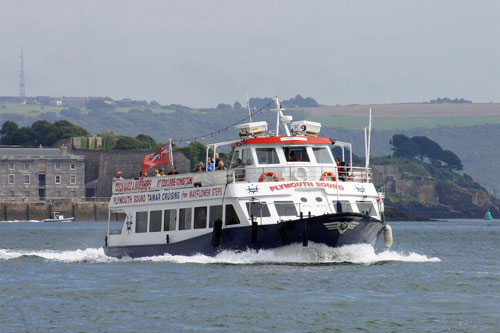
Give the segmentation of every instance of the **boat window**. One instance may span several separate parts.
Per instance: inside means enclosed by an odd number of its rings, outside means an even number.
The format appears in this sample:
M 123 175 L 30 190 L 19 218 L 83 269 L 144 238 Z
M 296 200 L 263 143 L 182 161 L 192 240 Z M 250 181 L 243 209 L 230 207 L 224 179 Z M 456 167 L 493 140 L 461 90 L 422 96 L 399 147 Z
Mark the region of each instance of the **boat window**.
M 179 210 L 179 230 L 187 230 L 191 229 L 191 222 L 192 208 L 183 208 Z
M 136 233 L 140 233 L 147 232 L 147 228 L 148 212 L 146 211 L 142 211 L 144 212 L 136 212 L 135 231 Z
M 197 229 L 202 229 L 207 227 L 207 207 L 195 207 L 194 212 L 194 228 Z
M 231 168 L 232 166 L 239 157 L 240 154 L 239 150 L 235 150 L 233 153 L 231 164 Z
M 309 162 L 310 160 L 307 152 L 306 147 L 285 147 L 284 149 L 285 155 L 287 159 L 288 162 Z
M 176 230 L 176 220 L 177 210 L 175 209 L 166 209 L 168 210 L 164 210 L 164 231 L 171 231 Z
M 151 211 L 150 213 L 150 217 L 149 222 L 150 220 L 149 231 L 152 232 L 157 232 L 161 231 L 162 217 L 162 211 L 160 210 L 156 210 L 158 211 Z
M 261 202 L 247 202 L 246 204 L 249 216 L 249 218 L 252 214 L 255 218 L 262 217 L 270 217 L 271 215 L 266 203 L 265 202 L 259 203 Z
M 313 148 L 313 152 L 315 156 L 317 163 L 324 164 L 332 164 L 333 162 L 330 154 L 328 150 L 328 148 L 324 147 L 320 148 Z
M 352 207 L 349 201 L 342 201 L 341 199 L 340 203 L 341 203 L 342 212 L 353 212 Z M 332 202 L 335 209 L 337 212 L 337 202 L 336 200 Z
M 210 210 L 209 215 L 210 215 L 209 220 L 209 228 L 213 228 L 214 224 L 215 221 L 219 219 L 222 220 L 222 205 L 217 205 L 215 206 L 210 206 Z
M 358 201 L 356 202 L 359 212 L 366 215 L 375 215 L 375 212 L 373 204 L 371 201 Z
M 236 212 L 233 205 L 231 204 L 227 205 L 226 204 L 225 213 L 225 224 L 227 225 L 231 225 L 240 224 L 240 221 Z
M 279 216 L 297 216 L 297 211 L 293 201 L 276 201 L 275 204 L 276 209 Z
M 260 164 L 279 164 L 280 162 L 275 148 L 256 148 L 256 152 L 259 165 Z
M 253 158 L 250 149 L 242 149 L 241 159 L 242 159 L 244 165 L 253 165 Z

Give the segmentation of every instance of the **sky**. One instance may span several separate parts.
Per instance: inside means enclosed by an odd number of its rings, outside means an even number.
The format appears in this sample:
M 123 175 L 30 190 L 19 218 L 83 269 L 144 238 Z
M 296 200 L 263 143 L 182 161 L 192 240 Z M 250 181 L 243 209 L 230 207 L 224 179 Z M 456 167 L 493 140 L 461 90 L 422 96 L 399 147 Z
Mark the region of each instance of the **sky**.
M 19 94 L 20 48 L 24 48 L 24 59 L 26 90 L 27 96 L 109 96 L 115 99 L 128 98 L 199 107 L 213 107 L 220 103 L 246 103 L 245 91 L 252 97 L 269 97 L 277 95 L 284 100 L 299 94 L 314 98 L 323 105 L 372 104 L 428 101 L 437 97 L 464 98 L 477 102 L 500 102 L 500 0 L 385 0 L 304 1 L 282 0 L 123 1 L 77 0 L 72 1 L 2 0 L 0 6 L 0 96 L 14 96 Z

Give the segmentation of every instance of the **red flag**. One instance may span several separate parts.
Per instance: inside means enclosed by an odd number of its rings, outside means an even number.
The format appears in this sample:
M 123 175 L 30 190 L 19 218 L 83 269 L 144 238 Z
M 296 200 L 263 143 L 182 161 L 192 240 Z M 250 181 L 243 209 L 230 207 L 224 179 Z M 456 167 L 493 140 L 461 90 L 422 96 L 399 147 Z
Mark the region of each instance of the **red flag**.
M 151 154 L 146 155 L 142 163 L 141 170 L 141 171 L 146 172 L 155 166 L 169 164 L 171 161 L 171 148 L 170 144 L 168 144 L 160 149 L 158 152 Z

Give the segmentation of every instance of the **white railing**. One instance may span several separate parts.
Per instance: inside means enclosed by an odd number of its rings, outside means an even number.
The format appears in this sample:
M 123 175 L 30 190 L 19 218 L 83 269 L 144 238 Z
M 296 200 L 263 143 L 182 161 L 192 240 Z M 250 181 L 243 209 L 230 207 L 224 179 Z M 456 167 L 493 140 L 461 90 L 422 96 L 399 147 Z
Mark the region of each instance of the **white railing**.
M 233 169 L 228 171 L 228 178 L 230 182 L 242 182 L 277 181 L 316 181 L 325 180 L 350 181 L 366 183 L 371 182 L 372 178 L 372 173 L 369 168 L 359 167 L 351 167 L 319 166 L 301 166 L 285 167 L 281 166 L 273 167 L 248 167 Z
M 298 166 L 255 167 L 249 166 L 221 171 L 213 171 L 183 174 L 173 176 L 153 177 L 146 178 L 143 180 L 130 180 L 113 182 L 113 194 L 150 191 L 155 190 L 183 188 L 197 186 L 201 186 L 224 185 L 228 183 L 247 182 L 274 181 L 305 181 L 336 180 L 340 182 L 349 181 L 365 183 L 371 182 L 372 178 L 372 171 L 368 168 L 347 166 L 347 167 L 298 165 Z

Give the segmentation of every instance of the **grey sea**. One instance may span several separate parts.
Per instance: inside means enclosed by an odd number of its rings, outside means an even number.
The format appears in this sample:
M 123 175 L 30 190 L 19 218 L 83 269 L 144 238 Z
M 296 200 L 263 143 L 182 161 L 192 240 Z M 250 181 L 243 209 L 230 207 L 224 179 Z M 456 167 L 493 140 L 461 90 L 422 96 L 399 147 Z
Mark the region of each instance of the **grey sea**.
M 390 251 L 386 249 L 381 238 L 375 247 L 359 245 L 335 249 L 315 244 L 305 248 L 298 244 L 271 251 L 224 252 L 213 258 L 200 255 L 191 257 L 171 256 L 118 260 L 106 257 L 102 249 L 107 224 L 98 222 L 48 223 L 24 222 L 0 222 L 0 332 L 153 332 L 192 331 L 277 331 L 306 332 L 310 331 L 425 332 L 500 332 L 500 221 L 464 220 L 444 220 L 429 222 L 392 222 L 394 244 Z

